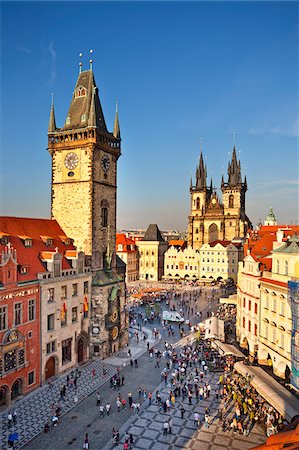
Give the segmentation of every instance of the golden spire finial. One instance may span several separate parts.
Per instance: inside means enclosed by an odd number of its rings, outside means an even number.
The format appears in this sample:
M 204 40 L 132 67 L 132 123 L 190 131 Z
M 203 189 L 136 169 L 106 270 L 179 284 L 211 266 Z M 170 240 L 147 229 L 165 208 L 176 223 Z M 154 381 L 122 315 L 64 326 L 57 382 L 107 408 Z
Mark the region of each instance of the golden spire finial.
M 81 60 L 80 58 L 79 66 L 79 75 L 82 71 L 82 59 Z M 79 54 L 79 56 L 81 59 L 83 55 L 83 54 L 81 51 Z
M 92 69 L 93 59 L 90 59 L 89 63 L 90 61 L 90 69 L 92 72 Z M 90 48 L 89 52 L 92 57 L 93 50 L 91 49 Z

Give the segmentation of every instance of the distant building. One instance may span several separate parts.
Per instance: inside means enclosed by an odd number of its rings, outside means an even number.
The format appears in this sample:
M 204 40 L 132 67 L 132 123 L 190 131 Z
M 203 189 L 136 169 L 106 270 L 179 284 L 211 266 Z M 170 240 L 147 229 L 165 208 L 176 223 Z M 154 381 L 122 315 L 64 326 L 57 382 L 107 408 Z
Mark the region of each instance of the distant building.
M 158 227 L 156 224 L 151 224 L 146 231 L 144 237 L 140 240 L 136 242 L 139 252 L 140 257 L 139 266 L 139 279 L 142 280 L 156 281 L 161 280 L 164 273 L 164 254 L 168 248 L 168 243 L 164 240 Z
M 273 226 L 277 225 L 276 217 L 275 216 L 273 212 L 273 208 L 271 207 L 268 215 L 267 216 L 265 222 L 264 220 L 264 225 L 267 226 Z
M 176 248 L 175 246 L 171 246 L 164 254 L 164 279 L 175 280 L 183 279 L 188 280 L 198 280 L 200 277 L 200 252 L 191 248 L 193 247 L 183 248 Z
M 128 238 L 125 234 L 121 234 L 117 233 L 116 236 L 116 251 L 118 256 L 125 262 L 126 266 L 126 282 L 135 281 L 139 279 L 139 255 L 137 247 L 133 239 Z
M 200 249 L 203 244 L 219 240 L 224 241 L 231 241 L 236 237 L 245 237 L 248 229 L 252 227 L 251 223 L 246 215 L 245 208 L 245 197 L 247 189 L 247 183 L 246 176 L 242 182 L 241 171 L 241 164 L 237 159 L 235 147 L 233 147 L 232 158 L 228 165 L 228 181 L 224 182 L 223 175 L 221 183 L 222 199 L 221 201 L 215 192 L 211 178 L 210 186 L 207 185 L 207 169 L 204 164 L 202 152 L 201 154 L 199 164 L 196 170 L 195 186 L 191 180 L 190 186 L 191 202 L 191 211 L 189 216 L 188 233 L 188 245 L 196 250 Z

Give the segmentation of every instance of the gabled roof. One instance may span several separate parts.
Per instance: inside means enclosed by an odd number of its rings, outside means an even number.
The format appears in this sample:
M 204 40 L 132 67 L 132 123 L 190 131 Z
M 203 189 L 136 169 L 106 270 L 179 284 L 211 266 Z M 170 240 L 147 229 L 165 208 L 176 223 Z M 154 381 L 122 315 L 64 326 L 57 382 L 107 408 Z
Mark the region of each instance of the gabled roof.
M 0 227 L 4 233 L 9 235 L 9 241 L 12 246 L 17 252 L 17 261 L 19 265 L 28 267 L 28 273 L 19 275 L 19 282 L 35 280 L 37 277 L 37 273 L 46 272 L 46 267 L 41 260 L 51 260 L 53 255 L 57 251 L 64 256 L 67 251 L 76 250 L 73 245 L 66 246 L 61 239 L 65 234 L 59 225 L 56 220 L 13 217 L 2 216 L 0 219 Z M 72 268 L 66 257 L 62 258 L 62 270 Z M 52 245 L 47 245 L 41 237 L 51 236 L 52 241 Z M 32 238 L 32 245 L 26 248 L 24 238 Z M 5 246 L 0 244 L 0 252 L 5 249 Z M 44 257 L 40 258 L 42 254 Z
M 165 242 L 157 225 L 158 224 L 150 224 L 147 230 L 146 231 L 144 237 L 140 240 L 143 241 L 154 241 Z
M 299 239 L 297 235 L 295 234 L 290 238 L 289 238 L 287 242 L 283 243 L 282 246 L 273 250 L 273 253 L 285 253 L 292 254 L 290 253 L 298 254 L 299 252 Z
M 117 233 L 116 236 L 116 244 L 117 252 L 119 252 L 118 247 L 118 245 L 122 245 L 123 247 L 123 252 L 132 252 L 137 251 L 135 245 L 135 241 L 130 238 L 128 238 L 125 234 Z

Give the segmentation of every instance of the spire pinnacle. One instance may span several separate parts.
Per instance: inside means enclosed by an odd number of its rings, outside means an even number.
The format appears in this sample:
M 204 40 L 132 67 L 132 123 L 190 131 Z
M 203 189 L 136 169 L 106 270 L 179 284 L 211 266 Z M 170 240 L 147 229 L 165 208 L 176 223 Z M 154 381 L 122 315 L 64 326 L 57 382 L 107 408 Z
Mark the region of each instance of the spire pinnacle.
M 48 129 L 48 133 L 52 133 L 56 131 L 55 110 L 54 112 L 54 96 L 52 92 L 51 97 L 51 104 L 50 115 Z
M 79 64 L 79 75 L 82 71 L 82 59 L 81 60 L 80 58 Z M 79 54 L 79 56 L 81 59 L 83 55 L 83 54 L 81 51 Z
M 118 115 L 118 103 L 116 100 L 116 110 L 114 124 L 113 136 L 118 139 L 121 139 L 120 130 Z
M 96 119 L 97 115 L 96 117 L 95 99 L 95 92 L 96 88 L 94 86 L 93 89 L 91 103 L 90 109 L 88 122 L 88 126 L 95 127 L 97 126 Z
M 92 71 L 93 65 L 93 59 L 91 58 L 89 62 L 90 62 L 90 71 Z M 92 57 L 93 50 L 91 48 L 89 52 L 91 56 Z

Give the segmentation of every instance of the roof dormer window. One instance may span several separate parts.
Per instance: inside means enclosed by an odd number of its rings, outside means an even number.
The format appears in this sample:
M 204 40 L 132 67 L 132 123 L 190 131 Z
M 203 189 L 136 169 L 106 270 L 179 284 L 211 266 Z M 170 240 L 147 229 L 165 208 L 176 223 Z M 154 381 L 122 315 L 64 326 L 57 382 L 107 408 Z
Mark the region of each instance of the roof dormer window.
M 24 243 L 25 247 L 32 247 L 32 239 L 28 238 L 26 239 L 25 239 Z
M 86 89 L 84 87 L 80 86 L 76 89 L 75 94 L 75 98 L 84 97 L 86 96 Z
M 66 123 L 65 121 L 66 125 L 70 125 L 70 120 L 71 120 L 69 116 L 66 118 Z
M 86 116 L 84 113 L 81 117 L 81 122 L 84 123 L 86 122 Z

